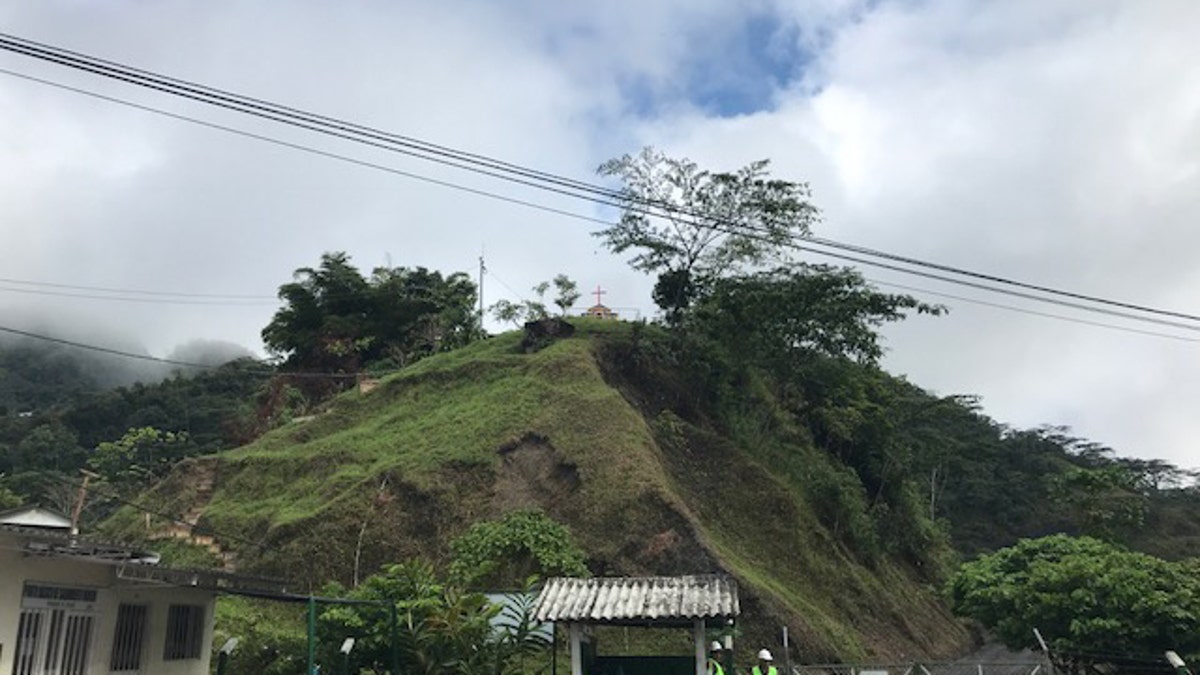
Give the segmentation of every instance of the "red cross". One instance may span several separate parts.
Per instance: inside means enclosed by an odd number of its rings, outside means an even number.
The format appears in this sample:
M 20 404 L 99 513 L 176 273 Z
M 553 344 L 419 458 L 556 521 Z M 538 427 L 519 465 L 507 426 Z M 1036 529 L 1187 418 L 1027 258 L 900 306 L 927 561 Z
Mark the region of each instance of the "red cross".
M 596 289 L 593 293 L 596 297 L 596 305 L 601 305 L 601 296 L 607 293 L 607 291 L 602 290 L 599 284 Z

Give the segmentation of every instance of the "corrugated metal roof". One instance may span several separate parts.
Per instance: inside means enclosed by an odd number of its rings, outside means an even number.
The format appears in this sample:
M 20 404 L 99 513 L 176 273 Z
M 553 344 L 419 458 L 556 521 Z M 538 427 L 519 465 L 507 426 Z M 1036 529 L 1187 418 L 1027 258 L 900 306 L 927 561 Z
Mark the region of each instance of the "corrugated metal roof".
M 54 529 L 70 529 L 71 521 L 69 517 L 56 511 L 38 506 L 23 506 L 0 513 L 0 525 L 9 525 L 27 527 L 38 527 Z
M 699 618 L 734 617 L 740 612 L 736 581 L 724 575 L 692 575 L 672 577 L 550 578 L 539 594 L 533 613 L 539 622 L 557 621 L 595 623 L 618 622 L 646 622 L 650 623 L 687 622 Z

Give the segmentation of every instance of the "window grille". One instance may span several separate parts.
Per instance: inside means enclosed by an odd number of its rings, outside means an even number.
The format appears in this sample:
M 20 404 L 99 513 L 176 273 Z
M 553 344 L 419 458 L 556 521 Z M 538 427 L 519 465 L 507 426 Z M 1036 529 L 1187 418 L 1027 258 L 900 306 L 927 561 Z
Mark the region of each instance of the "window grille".
M 119 604 L 110 661 L 110 670 L 115 672 L 130 671 L 139 671 L 141 667 L 143 641 L 147 621 L 148 609 L 146 605 Z
M 201 654 L 201 643 L 204 629 L 205 607 L 198 605 L 169 605 L 166 636 L 163 660 L 178 660 L 199 658 Z
M 47 673 L 59 675 L 86 675 L 88 668 L 89 652 L 94 621 L 91 615 L 59 609 L 28 609 L 21 612 L 18 624 L 17 646 L 12 671 L 14 675 L 41 675 Z

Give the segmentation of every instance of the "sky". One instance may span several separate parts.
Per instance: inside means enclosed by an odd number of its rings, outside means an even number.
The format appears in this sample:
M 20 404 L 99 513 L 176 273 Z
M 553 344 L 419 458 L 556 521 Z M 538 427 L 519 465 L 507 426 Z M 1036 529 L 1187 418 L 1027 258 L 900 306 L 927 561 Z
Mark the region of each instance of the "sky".
M 1187 313 L 1200 312 L 1200 103 L 1200 4 L 1190 0 L 812 1 L 730 0 L 435 2 L 166 2 L 30 0 L 0 4 L 0 32 L 587 181 L 602 161 L 650 145 L 720 171 L 768 158 L 775 177 L 808 183 L 823 214 L 818 236 L 1022 281 Z M 628 316 L 652 317 L 651 281 L 602 248 L 591 224 L 268 143 L 31 81 L 33 77 L 395 169 L 598 218 L 614 217 L 599 207 L 214 109 L 0 51 L 0 174 L 0 321 L 108 344 L 136 344 L 161 357 L 192 339 L 231 341 L 261 352 L 259 333 L 277 307 L 275 289 L 326 251 L 346 251 L 362 270 L 388 264 L 477 273 L 480 254 L 486 257 L 485 300 L 520 299 L 538 282 L 564 272 Z M 1200 466 L 1200 333 L 1044 304 L 883 270 L 862 269 L 883 290 L 908 292 L 949 307 L 946 317 L 917 317 L 885 329 L 886 368 L 939 395 L 975 394 L 991 417 L 1017 428 L 1060 424 L 1123 455 L 1164 458 L 1186 467 Z M 15 281 L 247 297 L 165 303 L 48 295 Z

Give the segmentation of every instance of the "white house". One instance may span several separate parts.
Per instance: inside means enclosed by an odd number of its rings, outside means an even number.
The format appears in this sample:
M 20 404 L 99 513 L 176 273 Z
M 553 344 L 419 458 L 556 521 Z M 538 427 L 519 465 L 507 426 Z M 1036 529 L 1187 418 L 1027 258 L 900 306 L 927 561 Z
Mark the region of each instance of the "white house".
M 216 593 L 237 591 L 252 580 L 217 571 L 186 571 L 159 566 L 158 555 L 124 546 L 100 542 L 73 535 L 70 520 L 61 514 L 34 506 L 0 513 L 0 675 L 97 675 L 110 673 L 160 675 L 208 675 Z

